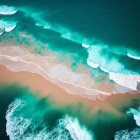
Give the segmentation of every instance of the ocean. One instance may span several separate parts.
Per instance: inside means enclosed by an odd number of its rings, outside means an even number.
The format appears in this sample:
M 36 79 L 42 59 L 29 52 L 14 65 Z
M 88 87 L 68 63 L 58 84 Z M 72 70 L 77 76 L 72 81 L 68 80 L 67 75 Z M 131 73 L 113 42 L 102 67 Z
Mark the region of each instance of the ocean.
M 99 110 L 94 113 L 88 113 L 84 110 L 85 106 L 83 103 L 71 104 L 66 104 L 60 107 L 54 105 L 56 101 L 52 100 L 49 96 L 41 98 L 36 94 L 31 93 L 28 87 L 24 87 L 17 83 L 13 84 L 3 83 L 1 86 L 1 94 L 0 92 L 1 98 L 1 131 L 1 137 L 4 139 L 8 139 L 8 135 L 11 140 L 22 139 L 37 139 L 42 140 L 51 139 L 55 140 L 59 139 L 66 140 L 85 140 L 83 139 L 92 140 L 96 139 L 99 140 L 109 140 L 113 139 L 118 140 L 120 136 L 126 137 L 130 135 L 131 131 L 136 131 L 133 129 L 138 129 L 138 135 L 134 135 L 137 131 L 132 133 L 134 138 L 139 136 L 139 128 L 136 124 L 134 118 L 133 120 L 133 115 L 127 116 L 126 112 L 130 107 L 137 108 L 140 104 L 139 100 L 133 99 L 131 103 L 125 103 L 128 107 L 124 107 L 125 105 L 118 110 L 123 116 L 119 117 L 111 113 L 104 110 Z M 120 130 L 127 131 L 121 134 Z M 84 119 L 90 120 L 90 123 Z
M 25 87 L 18 81 L 20 84 L 13 82 L 5 83 L 5 80 L 0 80 L 0 108 L 1 116 L 0 120 L 1 124 L 1 138 L 15 140 L 29 139 L 42 140 L 113 140 L 124 140 L 128 139 L 140 140 L 140 99 L 139 95 L 135 95 L 129 100 L 125 99 L 128 93 L 134 93 L 139 94 L 140 72 L 140 13 L 140 0 L 85 0 L 76 1 L 62 0 L 61 1 L 55 0 L 51 1 L 47 0 L 23 0 L 17 1 L 5 0 L 0 0 L 0 65 L 4 65 L 9 70 L 16 73 L 23 71 L 41 75 L 44 79 L 65 90 L 68 94 L 75 95 L 75 94 L 93 101 L 101 99 L 106 101 L 106 96 L 115 96 L 117 102 L 117 96 L 123 96 L 122 100 L 120 104 L 109 102 L 109 109 L 105 110 L 97 105 L 96 107 L 87 107 L 83 101 L 73 104 L 64 102 L 63 105 L 57 106 L 57 99 L 50 98 L 47 93 L 46 97 L 40 97 L 41 93 L 36 95 L 30 86 Z M 95 109 L 94 112 L 86 112 L 92 108 Z M 44 83 L 44 88 L 47 86 Z M 0 78 L 3 77 L 1 73 Z M 7 73 L 7 80 L 9 75 Z M 47 91 L 48 86 L 45 90 Z

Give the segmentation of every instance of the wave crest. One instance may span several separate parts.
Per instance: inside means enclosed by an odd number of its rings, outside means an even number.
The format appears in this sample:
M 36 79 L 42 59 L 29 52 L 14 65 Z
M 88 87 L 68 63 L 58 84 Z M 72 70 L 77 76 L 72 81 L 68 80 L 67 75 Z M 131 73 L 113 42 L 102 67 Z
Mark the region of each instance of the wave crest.
M 17 11 L 14 7 L 8 6 L 2 5 L 4 6 L 0 6 L 0 14 L 3 15 L 12 15 L 16 13 Z
M 130 108 L 127 112 L 128 115 L 133 115 L 134 118 L 136 122 L 137 126 L 140 126 L 140 106 L 138 109 Z
M 93 136 L 91 132 L 87 130 L 85 126 L 81 126 L 77 118 L 74 118 L 68 115 L 65 115 L 63 118 L 59 119 L 55 127 L 51 130 L 48 129 L 48 127 L 44 121 L 43 123 L 43 116 L 45 112 L 43 111 L 41 109 L 40 111 L 44 112 L 37 115 L 35 114 L 38 114 L 37 110 L 32 109 L 34 108 L 34 104 L 31 104 L 25 101 L 26 100 L 17 99 L 11 103 L 8 108 L 6 116 L 7 123 L 6 124 L 6 130 L 7 134 L 10 138 L 10 140 L 24 139 L 31 140 L 33 139 L 38 140 L 47 140 L 51 139 L 56 140 L 62 139 L 60 140 L 67 140 L 71 139 L 76 140 L 86 140 L 84 139 L 92 140 L 93 138 Z

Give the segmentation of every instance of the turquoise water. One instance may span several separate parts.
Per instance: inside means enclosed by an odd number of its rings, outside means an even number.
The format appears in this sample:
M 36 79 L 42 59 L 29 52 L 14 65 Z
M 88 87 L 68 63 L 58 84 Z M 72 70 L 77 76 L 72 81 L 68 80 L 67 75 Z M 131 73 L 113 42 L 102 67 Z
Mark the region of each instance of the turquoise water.
M 72 71 L 77 71 L 78 65 L 82 64 L 88 68 L 92 77 L 97 78 L 94 80 L 98 83 L 104 80 L 104 73 L 113 72 L 128 75 L 140 75 L 140 63 L 139 59 L 140 55 L 140 26 L 140 7 L 139 9 L 140 1 L 138 0 L 97 0 L 76 1 L 72 0 L 71 1 L 65 0 L 61 1 L 55 0 L 51 1 L 45 0 L 36 1 L 22 0 L 18 1 L 4 0 L 0 0 L 0 42 L 7 46 L 7 44 L 16 44 L 19 48 L 21 47 L 32 48 L 33 52 L 31 52 L 42 56 L 48 52 L 57 52 L 58 54 L 59 63 L 62 63 L 66 61 L 67 56 L 70 56 L 71 61 L 70 65 Z M 6 86 L 7 84 L 0 86 L 0 110 L 2 115 L 0 115 L 1 129 L 1 137 L 5 139 L 10 139 L 14 140 L 19 139 L 35 139 L 40 140 L 44 139 L 77 140 L 119 140 L 125 140 L 128 136 L 128 140 L 132 139 L 136 140 L 140 140 L 140 132 L 139 125 L 140 117 L 139 108 L 140 104 L 139 99 L 132 100 L 132 103 L 122 103 L 122 106 L 117 108 L 125 117 L 117 118 L 115 115 L 103 110 L 99 110 L 94 114 L 89 114 L 85 110 L 85 114 L 82 113 L 85 107 L 83 103 L 78 103 L 74 105 L 65 105 L 60 108 L 54 107 L 55 101 L 51 101 L 49 97 L 41 99 L 37 96 L 33 95 L 28 89 L 15 85 Z M 83 42 L 87 47 L 87 48 L 82 45 Z M 94 68 L 95 64 L 98 68 Z
M 50 101 L 49 97 L 41 98 L 40 98 L 36 95 L 34 95 L 30 92 L 28 88 L 24 88 L 15 84 L 11 85 L 3 84 L 1 88 L 1 101 L 4 100 L 6 101 L 2 102 L 1 103 L 1 104 L 5 104 L 5 106 L 1 106 L 1 112 L 3 108 L 4 112 L 2 115 L 4 115 L 5 114 L 6 124 L 4 118 L 3 119 L 1 127 L 6 125 L 6 133 L 9 137 L 11 140 L 20 139 L 28 139 L 47 140 L 51 139 L 56 140 L 60 139 L 63 140 L 76 140 L 87 139 L 92 140 L 94 139 L 94 135 L 92 131 L 86 128 L 86 126 L 82 124 L 81 123 L 78 118 L 78 117 L 70 115 L 70 110 L 68 111 L 53 106 L 53 102 L 51 101 Z M 3 131 L 2 133 L 4 139 L 7 138 Z M 4 99 L 8 94 L 9 98 L 8 99 Z M 6 95 L 4 94 L 7 93 Z
M 128 103 L 121 103 L 121 108 L 118 106 L 114 106 L 120 113 L 125 116 L 119 117 L 112 113 L 104 110 L 99 110 L 94 113 L 86 113 L 91 109 L 86 107 L 83 103 L 71 104 L 66 104 L 59 106 L 55 105 L 57 101 L 51 99 L 49 96 L 42 98 L 39 97 L 39 94 L 32 94 L 28 87 L 23 87 L 18 84 L 14 84 L 10 85 L 5 83 L 6 84 L 1 84 L 0 89 L 0 97 L 1 123 L 1 135 L 4 139 L 8 139 L 8 136 L 11 140 L 20 139 L 30 139 L 47 140 L 51 139 L 56 140 L 54 139 L 67 140 L 110 140 L 114 139 L 116 140 L 123 135 L 125 138 L 127 134 L 131 139 L 131 135 L 136 139 L 139 135 L 139 126 L 134 118 L 133 113 L 137 116 L 137 121 L 140 118 L 139 111 L 137 108 L 140 104 L 136 99 Z M 128 110 L 129 114 L 127 116 Z
M 34 49 L 38 53 L 44 53 L 47 49 L 61 53 L 70 54 L 75 61 L 75 63 L 82 61 L 86 66 L 88 61 L 94 64 L 98 64 L 102 67 L 108 71 L 117 73 L 139 75 L 140 69 L 140 64 L 139 60 L 134 59 L 127 56 L 127 54 L 138 57 L 140 56 L 140 49 L 139 34 L 140 30 L 138 25 L 140 21 L 139 18 L 139 1 L 135 0 L 135 1 L 128 0 L 120 1 L 108 1 L 104 0 L 94 1 L 72 1 L 70 2 L 66 0 L 60 2 L 54 1 L 53 2 L 40 0 L 42 1 L 31 2 L 33 1 L 18 1 L 14 3 L 10 1 L 1 1 L 1 6 L 6 5 L 10 6 L 9 11 L 13 8 L 13 10 L 17 10 L 16 14 L 10 15 L 1 15 L 1 25 L 4 19 L 6 23 L 8 20 L 10 24 L 13 19 L 13 22 L 17 22 L 17 28 L 12 32 L 18 35 L 18 32 L 24 32 L 36 39 L 35 42 L 41 46 Z M 82 47 L 82 43 L 92 46 L 87 49 Z M 0 10 L 4 12 L 6 8 L 2 7 Z M 23 40 L 23 38 L 19 38 L 18 42 Z M 7 25 L 5 23 L 2 27 Z M 1 41 L 3 38 L 1 35 Z

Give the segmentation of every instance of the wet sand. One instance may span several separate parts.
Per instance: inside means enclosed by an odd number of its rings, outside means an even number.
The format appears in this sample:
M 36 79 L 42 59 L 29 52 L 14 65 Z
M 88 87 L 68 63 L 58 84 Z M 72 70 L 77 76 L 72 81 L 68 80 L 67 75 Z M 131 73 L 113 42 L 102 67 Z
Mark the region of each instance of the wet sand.
M 25 71 L 39 74 L 44 78 L 49 81 L 54 83 L 66 90 L 68 93 L 73 94 L 80 94 L 80 95 L 88 98 L 93 99 L 99 98 L 104 99 L 105 96 L 107 95 L 111 95 L 112 93 L 112 85 L 109 85 L 108 87 L 108 91 L 110 92 L 103 92 L 105 91 L 101 89 L 104 87 L 106 87 L 106 84 L 102 82 L 101 81 L 102 85 L 100 87 L 92 89 L 90 89 L 83 87 L 72 84 L 74 83 L 65 82 L 61 80 L 56 78 L 51 75 L 46 71 L 40 67 L 40 66 L 35 63 L 30 62 L 23 60 L 19 60 L 19 58 L 17 57 L 13 57 L 5 55 L 0 55 L 0 64 L 4 65 L 10 70 L 16 72 L 21 71 Z M 69 76 L 71 79 L 70 75 Z
M 81 123 L 85 125 L 91 130 L 95 133 L 96 137 L 98 140 L 102 140 L 102 134 L 106 136 L 104 139 L 106 140 L 111 139 L 114 137 L 114 133 L 119 130 L 127 129 L 128 127 L 132 128 L 135 127 L 135 121 L 128 119 L 130 118 L 126 115 L 125 111 L 131 107 L 136 107 L 140 105 L 140 94 L 138 90 L 138 92 L 134 92 L 122 94 L 113 94 L 109 96 L 101 97 L 105 100 L 97 99 L 96 100 L 94 95 L 92 98 L 92 94 L 90 97 L 82 97 L 79 93 L 83 90 L 81 89 L 73 89 L 76 91 L 75 94 L 71 94 L 66 91 L 63 87 L 61 87 L 40 75 L 40 74 L 30 72 L 30 68 L 29 71 L 20 71 L 16 72 L 9 70 L 6 66 L 2 65 L 0 65 L 0 84 L 4 83 L 9 84 L 16 84 L 24 88 L 25 87 L 29 88 L 30 92 L 39 96 L 39 98 L 46 97 L 48 97 L 51 102 L 51 107 L 62 111 L 65 111 L 65 113 L 69 113 L 74 116 L 78 116 L 80 120 Z M 20 66 L 23 65 L 23 66 L 19 68 L 23 68 L 24 64 L 25 63 L 18 63 L 21 65 L 17 65 L 17 63 L 18 62 L 14 62 L 16 66 Z M 3 63 L 7 64 L 7 62 L 13 66 L 14 66 L 13 63 L 9 63 L 6 59 Z M 71 89 L 72 87 L 71 85 L 67 85 L 67 88 Z
M 3 82 L 10 83 L 18 83 L 22 85 L 23 86 L 28 86 L 33 93 L 40 93 L 38 94 L 42 97 L 48 96 L 48 95 L 55 101 L 57 105 L 74 104 L 82 102 L 83 104 L 92 110 L 92 112 L 95 112 L 99 110 L 104 110 L 108 112 L 112 113 L 118 116 L 122 116 L 118 110 L 119 110 L 126 107 L 132 100 L 136 100 L 135 99 L 140 101 L 140 95 L 139 93 L 131 94 L 133 93 L 120 94 L 112 95 L 107 97 L 104 101 L 99 99 L 93 100 L 88 99 L 75 94 L 70 94 L 66 92 L 63 88 L 61 88 L 55 84 L 45 79 L 41 76 L 39 74 L 35 74 L 30 72 L 13 72 L 7 69 L 5 66 L 1 65 L 0 66 L 0 83 L 5 83 Z
M 111 94 L 107 92 L 109 92 L 113 90 L 114 84 L 113 82 L 112 85 L 105 80 L 105 82 L 102 82 L 102 87 L 99 82 L 98 84 L 96 83 L 94 78 L 90 75 L 89 69 L 83 65 L 78 64 L 77 72 L 76 73 L 71 70 L 71 66 L 70 66 L 72 62 L 71 62 L 72 60 L 67 56 L 62 64 L 59 65 L 60 62 L 58 62 L 59 57 L 56 55 L 59 55 L 55 52 L 48 52 L 44 55 L 40 55 L 32 53 L 34 51 L 31 49 L 25 49 L 22 45 L 22 48 L 17 46 L 10 46 L 6 47 L 0 47 L 0 54 L 2 55 L 9 56 L 17 58 L 17 59 L 36 64 L 46 72 L 52 76 L 56 79 L 60 80 L 66 83 L 73 84 L 74 86 L 78 86 L 89 89 L 98 89 L 102 89 L 100 90 L 106 92 L 106 94 Z M 61 69 L 61 72 L 58 73 L 58 70 Z M 99 75 L 105 77 L 105 74 Z M 72 75 L 71 77 L 68 75 Z M 110 84 L 109 86 L 107 85 Z M 104 88 L 107 87 L 109 88 Z M 59 74 L 56 74 L 57 73 Z M 90 93 L 90 90 L 89 91 Z

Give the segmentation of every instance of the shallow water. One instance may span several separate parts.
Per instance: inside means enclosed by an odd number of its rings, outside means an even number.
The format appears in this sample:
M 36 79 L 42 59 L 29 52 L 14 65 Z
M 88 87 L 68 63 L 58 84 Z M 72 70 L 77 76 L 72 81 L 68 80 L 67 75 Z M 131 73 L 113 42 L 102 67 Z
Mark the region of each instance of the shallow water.
M 57 81 L 74 85 L 73 89 L 67 89 L 69 94 L 76 93 L 78 88 L 83 88 L 85 94 L 82 96 L 90 98 L 94 94 L 91 89 L 97 90 L 97 94 L 105 93 L 109 95 L 114 94 L 124 94 L 127 92 L 139 91 L 138 83 L 140 82 L 140 42 L 139 38 L 140 28 L 139 29 L 140 21 L 140 1 L 136 0 L 125 0 L 121 1 L 117 0 L 93 0 L 81 1 L 67 0 L 59 1 L 55 0 L 51 1 L 45 0 L 35 1 L 29 0 L 20 1 L 0 0 L 0 57 L 9 56 L 13 62 L 8 63 L 9 69 L 14 71 L 19 68 L 22 71 L 27 71 L 25 67 L 13 67 L 12 64 L 21 61 L 30 62 L 43 70 Z M 12 140 L 17 139 L 65 139 L 88 140 L 93 139 L 98 140 L 125 139 L 126 135 L 130 139 L 137 139 L 139 135 L 139 113 L 140 99 L 133 99 L 128 102 L 124 101 L 119 104 L 111 104 L 121 115 L 117 116 L 110 112 L 101 108 L 94 113 L 88 112 L 89 108 L 82 102 L 75 104 L 65 104 L 57 106 L 57 100 L 53 100 L 48 97 L 41 99 L 41 97 L 32 93 L 29 89 L 18 85 L 10 85 L 4 84 L 0 86 L 0 102 L 1 120 L 3 125 L 0 126 L 2 131 L 1 136 L 8 140 L 7 134 Z M 2 59 L 0 59 L 2 64 L 7 63 Z M 28 71 L 33 72 L 31 66 Z
M 55 105 L 57 101 L 49 97 L 49 96 L 42 98 L 39 97 L 39 94 L 32 94 L 29 88 L 20 85 L 14 84 L 1 84 L 1 105 L 3 105 L 0 109 L 2 114 L 1 119 L 3 130 L 1 134 L 3 138 L 7 138 L 6 133 L 12 140 L 17 139 L 49 139 L 53 138 L 54 139 L 72 139 L 80 140 L 89 139 L 94 140 L 92 139 L 100 140 L 104 139 L 105 140 L 114 139 L 115 135 L 117 139 L 117 137 L 115 133 L 119 131 L 128 129 L 129 130 L 133 130 L 138 127 L 135 121 L 132 116 L 127 115 L 126 110 L 132 107 L 138 107 L 140 104 L 140 102 L 132 102 L 124 103 L 128 106 L 124 107 L 123 104 L 118 110 L 123 116 L 117 116 L 112 113 L 105 110 L 98 110 L 92 114 L 92 112 L 86 113 L 89 108 L 86 107 L 84 103 L 70 104 L 64 104 L 60 106 Z
M 77 66 L 81 63 L 90 69 L 94 68 L 90 75 L 95 76 L 95 71 L 101 72 L 105 72 L 110 79 L 121 85 L 131 89 L 136 90 L 137 88 L 137 83 L 140 79 L 136 79 L 134 85 L 131 83 L 126 83 L 125 80 L 121 82 L 123 79 L 120 75 L 121 80 L 116 79 L 116 73 L 128 75 L 138 75 L 139 77 L 140 67 L 139 55 L 140 49 L 139 48 L 140 43 L 138 37 L 139 29 L 139 6 L 138 8 L 139 2 L 137 1 L 105 1 L 82 1 L 78 2 L 73 1 L 69 2 L 64 0 L 60 2 L 55 1 L 51 2 L 42 0 L 41 2 L 37 2 L 28 1 L 28 5 L 25 6 L 26 1 L 23 1 L 14 3 L 2 1 L 1 2 L 0 12 L 1 11 L 0 27 L 7 32 L 2 34 L 0 39 L 2 43 L 10 43 L 12 42 L 20 47 L 24 44 L 27 48 L 33 48 L 34 52 L 41 55 L 46 53 L 47 51 L 56 52 L 60 54 L 58 59 L 62 60 L 66 56 L 70 56 L 70 60 L 73 62 L 70 65 L 72 70 L 76 70 Z M 13 14 L 2 14 L 9 8 L 9 13 L 14 12 Z M 114 77 L 112 79 L 110 73 L 114 73 Z M 83 44 L 88 45 L 88 47 L 83 47 Z M 18 33 L 22 33 L 21 37 Z M 66 57 L 63 62 L 68 58 Z M 100 69 L 95 70 L 98 67 Z M 95 65 L 98 65 L 96 68 Z

